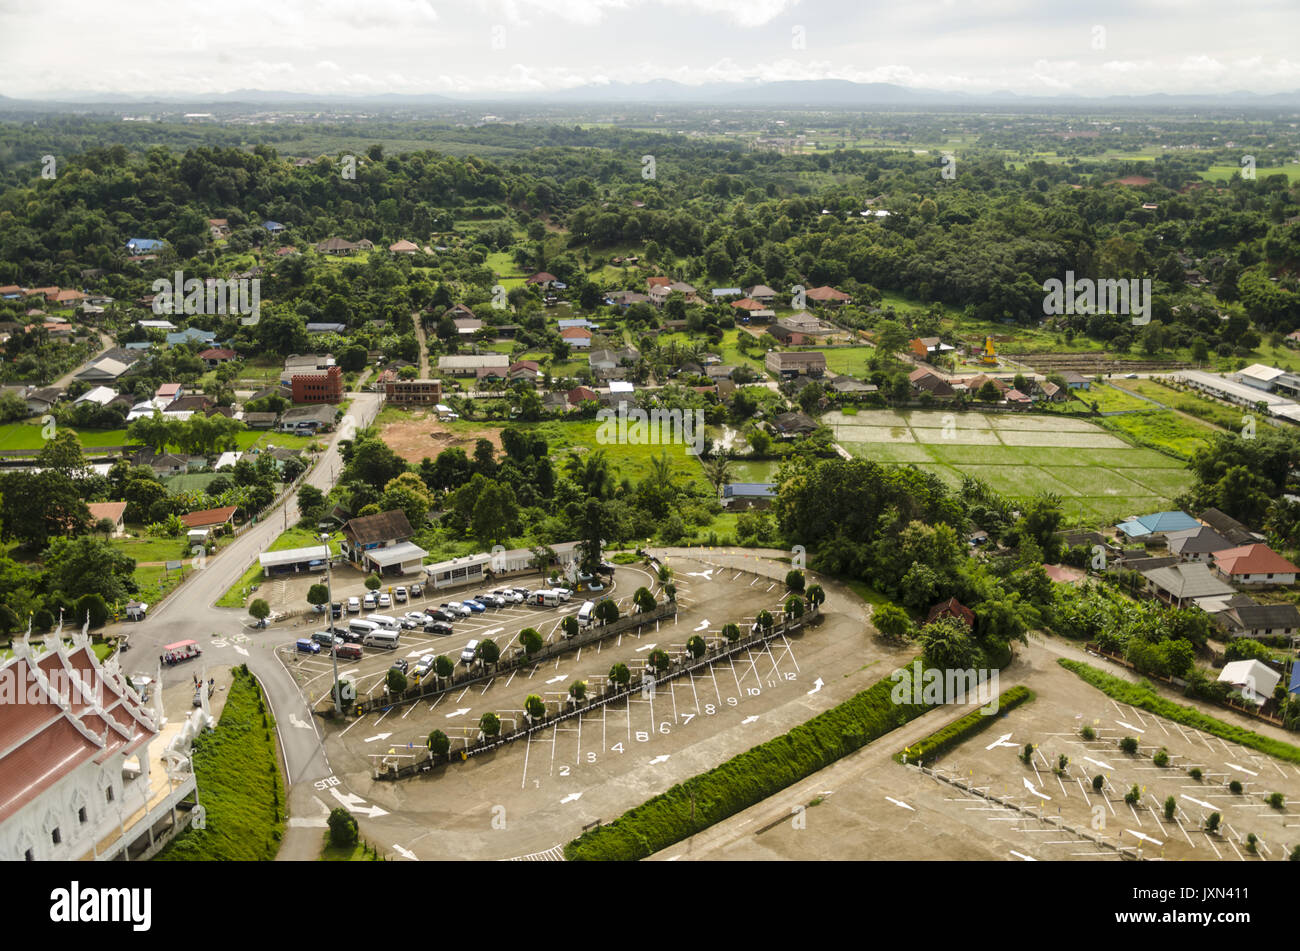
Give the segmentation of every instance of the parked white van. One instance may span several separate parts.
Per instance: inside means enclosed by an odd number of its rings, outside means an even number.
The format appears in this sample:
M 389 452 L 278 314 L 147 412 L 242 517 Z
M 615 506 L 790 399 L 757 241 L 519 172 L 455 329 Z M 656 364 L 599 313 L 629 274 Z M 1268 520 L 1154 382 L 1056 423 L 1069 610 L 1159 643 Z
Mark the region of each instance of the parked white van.
M 379 630 L 375 630 L 365 636 L 362 642 L 364 646 L 374 647 L 388 649 L 396 649 L 398 645 L 399 634 L 395 631 Z
M 561 600 L 559 595 L 554 590 L 544 589 L 532 593 L 530 603 L 536 605 L 549 606 L 558 606 Z
M 350 633 L 360 636 L 364 641 L 364 637 L 378 630 L 380 626 L 368 620 L 359 618 L 351 618 L 348 623 L 348 629 Z
M 375 624 L 378 628 L 389 631 L 401 631 L 401 624 L 396 618 L 386 615 L 373 613 L 366 616 L 365 620 Z
M 577 619 L 580 626 L 588 626 L 593 622 L 596 603 L 592 601 L 585 601 L 577 613 Z

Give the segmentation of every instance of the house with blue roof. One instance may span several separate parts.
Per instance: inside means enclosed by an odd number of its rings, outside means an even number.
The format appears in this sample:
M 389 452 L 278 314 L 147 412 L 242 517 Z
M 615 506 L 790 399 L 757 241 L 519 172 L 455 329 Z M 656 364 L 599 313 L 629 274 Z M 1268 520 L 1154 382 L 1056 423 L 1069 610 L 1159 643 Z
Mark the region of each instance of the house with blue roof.
M 169 346 L 178 344 L 195 343 L 210 344 L 215 342 L 216 333 L 195 328 L 187 328 L 181 331 L 166 334 L 166 342 Z
M 270 233 L 280 233 L 287 230 L 286 226 L 278 222 L 267 220 L 262 223 L 262 227 Z
M 1116 528 L 1129 538 L 1138 539 L 1154 535 L 1199 529 L 1201 526 L 1199 522 L 1187 513 L 1180 510 L 1154 513 L 1142 516 L 1119 523 Z
M 1292 668 L 1288 691 L 1289 694 L 1300 694 L 1300 663 L 1295 663 Z
M 126 243 L 127 250 L 134 254 L 141 254 L 159 250 L 165 245 L 164 241 L 158 239 L 144 238 L 132 238 Z
M 743 508 L 765 507 L 776 497 L 777 483 L 729 483 L 722 488 L 722 504 L 729 508 Z
M 721 299 L 727 297 L 734 296 L 738 297 L 743 295 L 742 289 L 738 287 L 730 287 L 728 288 L 713 288 L 710 293 L 714 299 Z

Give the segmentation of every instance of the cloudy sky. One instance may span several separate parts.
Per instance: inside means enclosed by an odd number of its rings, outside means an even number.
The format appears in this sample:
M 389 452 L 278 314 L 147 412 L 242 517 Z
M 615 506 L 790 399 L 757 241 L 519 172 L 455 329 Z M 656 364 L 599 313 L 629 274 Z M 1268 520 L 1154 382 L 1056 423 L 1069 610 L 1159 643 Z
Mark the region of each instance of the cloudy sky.
M 686 83 L 829 78 L 882 82 L 975 93 L 1006 89 L 1027 95 L 1141 93 L 1285 92 L 1300 89 L 1300 3 L 1295 0 L 997 0 L 312 0 L 42 0 L 0 0 L 0 95 L 52 99 L 71 92 L 188 94 L 246 89 L 358 95 L 389 92 L 473 95 L 554 90 L 592 83 L 639 82 L 662 77 Z

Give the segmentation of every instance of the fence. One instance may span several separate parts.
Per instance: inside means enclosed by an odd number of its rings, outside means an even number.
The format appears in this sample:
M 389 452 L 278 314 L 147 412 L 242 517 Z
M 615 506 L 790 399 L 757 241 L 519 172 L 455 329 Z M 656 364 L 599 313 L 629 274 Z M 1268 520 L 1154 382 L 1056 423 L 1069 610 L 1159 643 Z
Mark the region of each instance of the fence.
M 819 624 L 823 617 L 815 609 L 801 618 L 778 621 L 771 630 L 744 635 L 734 642 L 714 641 L 698 659 L 683 655 L 662 672 L 647 679 L 645 674 L 625 687 L 611 689 L 609 684 L 596 696 L 580 701 L 568 700 L 565 707 L 553 714 L 544 715 L 507 734 L 466 743 L 459 752 L 462 763 L 472 756 L 492 751 L 517 740 L 605 706 L 684 676 L 779 637 L 797 632 L 805 626 Z M 444 757 L 429 753 L 424 759 L 401 766 L 387 762 L 374 768 L 374 779 L 394 781 L 416 775 L 453 760 L 451 753 Z
M 669 601 L 657 605 L 652 611 L 626 616 L 606 625 L 592 626 L 572 637 L 546 644 L 530 656 L 522 647 L 516 648 L 509 657 L 503 656 L 491 671 L 452 676 L 446 683 L 416 692 L 409 691 L 400 698 L 394 699 L 389 698 L 371 703 L 359 701 L 354 712 L 359 716 L 374 709 L 384 707 L 398 707 L 436 697 L 455 689 L 487 681 L 517 668 L 531 666 L 596 643 L 635 627 L 655 622 L 677 613 L 677 603 Z

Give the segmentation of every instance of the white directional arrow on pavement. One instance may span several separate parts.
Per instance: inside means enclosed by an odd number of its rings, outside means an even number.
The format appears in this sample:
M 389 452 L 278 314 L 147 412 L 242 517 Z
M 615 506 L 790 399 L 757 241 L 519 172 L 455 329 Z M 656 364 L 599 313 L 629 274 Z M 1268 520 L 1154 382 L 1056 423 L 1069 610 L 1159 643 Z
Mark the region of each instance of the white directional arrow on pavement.
M 567 678 L 568 674 L 561 674 L 547 680 L 546 683 L 551 684 L 557 683 Z
M 1204 808 L 1211 809 L 1215 808 L 1210 803 L 1194 798 L 1186 794 L 1182 794 L 1182 798 L 1186 799 L 1191 802 Z
M 581 792 L 576 792 L 568 795 L 559 801 L 563 804 L 575 801 L 581 798 L 582 794 Z
M 1258 773 L 1232 763 L 1225 763 L 1226 766 L 1239 772 L 1253 776 L 1257 776 Z
M 505 627 L 498 627 L 483 632 L 478 635 L 479 639 L 494 636 L 505 630 Z
M 1010 850 L 1010 854 L 1025 861 L 1037 861 L 1036 859 L 1013 850 Z
M 708 629 L 710 622 L 707 618 L 700 622 L 694 630 L 696 632 L 702 631 Z
M 300 719 L 296 714 L 291 712 L 289 716 L 290 724 L 294 727 L 305 729 L 312 729 L 311 724 Z
M 367 743 L 386 739 L 392 735 L 390 732 L 384 732 L 368 738 L 363 741 Z
M 1144 733 L 1145 730 L 1137 727 L 1124 721 L 1117 720 L 1116 722 L 1127 729 L 1131 729 L 1139 733 Z
M 366 806 L 362 804 L 366 801 L 355 794 L 347 793 L 342 793 L 336 788 L 331 788 L 330 792 L 345 808 L 354 813 L 360 813 L 373 819 L 390 813 L 378 806 Z
M 413 852 L 400 846 L 401 845 L 394 844 L 393 849 L 401 855 L 409 860 L 418 861 L 418 859 Z
M 1108 764 L 1090 757 L 1084 757 L 1084 759 L 1104 769 L 1112 770 L 1115 768 Z
M 249 651 L 241 646 L 234 646 L 234 650 L 241 655 L 246 657 L 249 656 Z
M 699 577 L 712 581 L 712 574 L 714 569 L 708 569 L 703 572 L 688 572 L 687 577 Z
M 1016 745 L 1008 742 L 1013 733 L 1006 733 L 985 748 L 987 751 L 999 747 L 1013 747 Z
M 656 765 L 660 763 L 665 762 L 669 759 L 669 754 L 662 754 L 649 761 L 650 765 Z
M 913 807 L 906 803 L 892 798 L 893 797 L 886 796 L 886 800 L 900 807 L 911 811 L 915 811 Z
M 657 644 L 652 643 L 641 646 L 635 649 L 635 652 L 643 652 L 654 648 Z
M 824 684 L 821 678 L 817 678 L 814 682 L 814 686 L 811 690 L 806 693 L 810 695 L 820 691 L 824 685 Z
M 464 715 L 469 712 L 471 708 L 460 708 L 446 714 L 444 718 L 451 718 Z
M 1148 841 L 1158 846 L 1162 845 L 1162 842 L 1141 832 L 1127 828 L 1125 831 L 1133 835 L 1137 838 L 1143 840 Z
M 1050 801 L 1051 797 L 1035 788 L 1032 783 L 1030 783 L 1026 777 L 1022 781 L 1026 789 L 1033 794 L 1045 800 Z
M 752 715 L 747 717 L 742 720 L 742 724 L 748 724 L 754 722 L 760 718 L 756 715 Z

